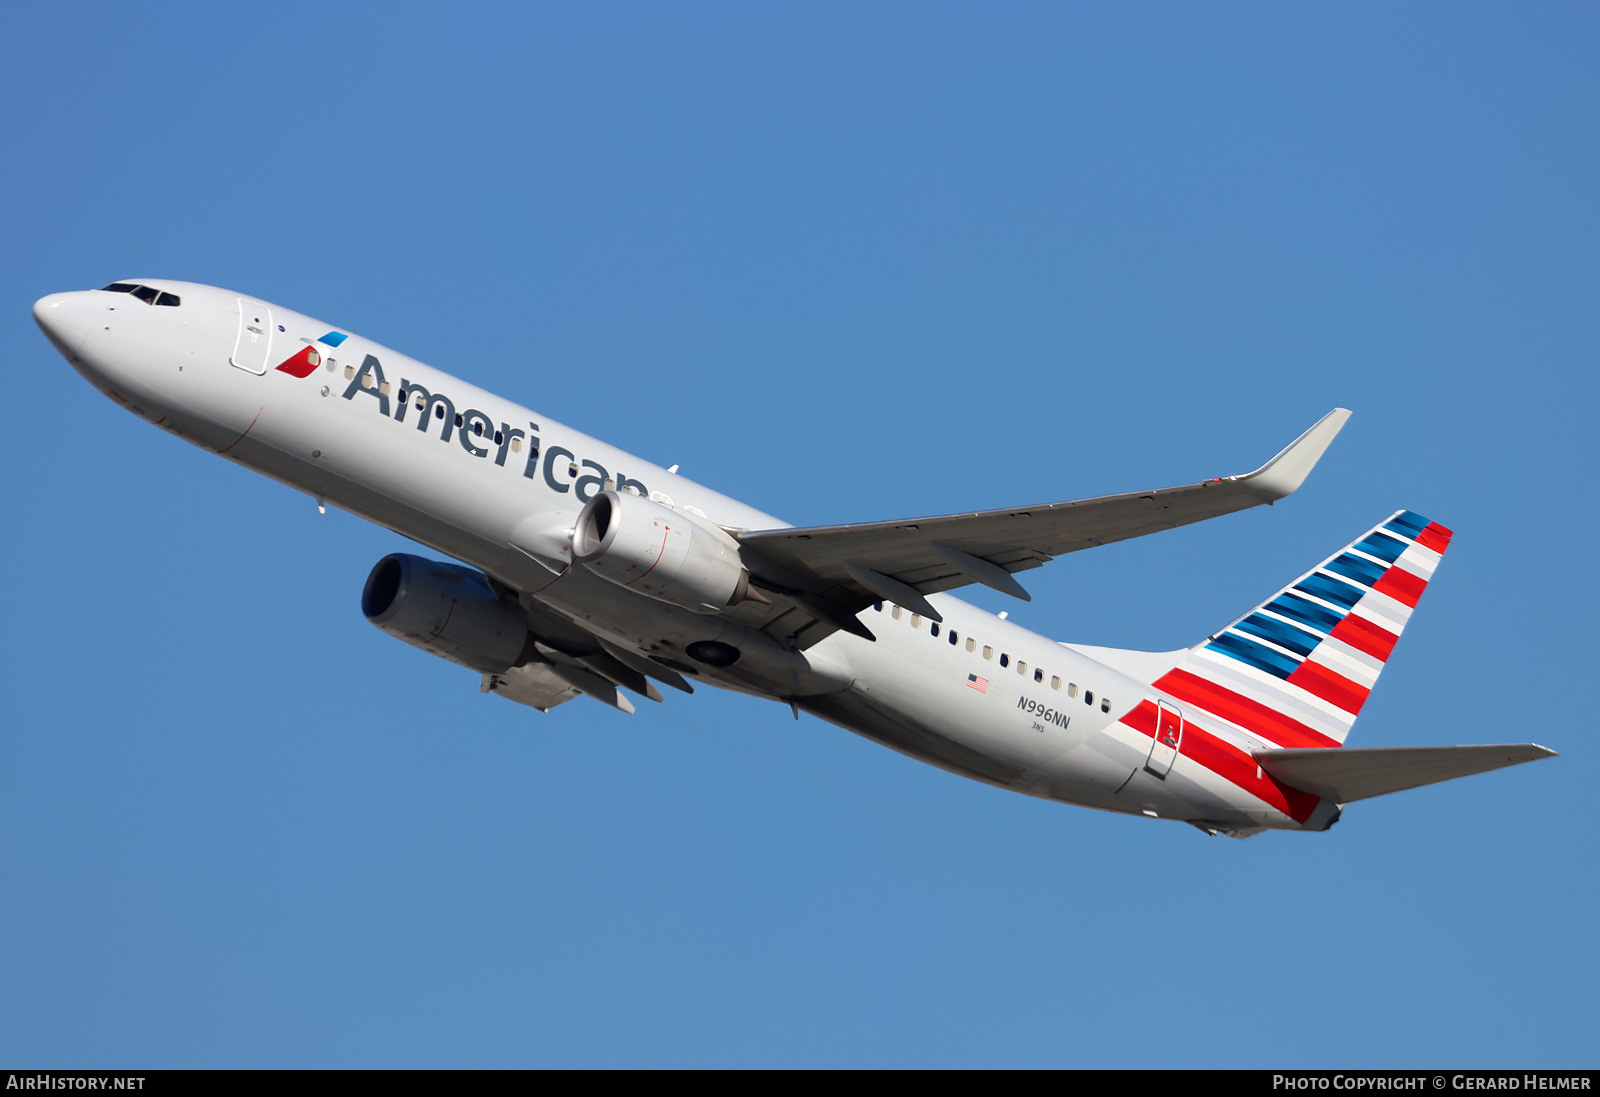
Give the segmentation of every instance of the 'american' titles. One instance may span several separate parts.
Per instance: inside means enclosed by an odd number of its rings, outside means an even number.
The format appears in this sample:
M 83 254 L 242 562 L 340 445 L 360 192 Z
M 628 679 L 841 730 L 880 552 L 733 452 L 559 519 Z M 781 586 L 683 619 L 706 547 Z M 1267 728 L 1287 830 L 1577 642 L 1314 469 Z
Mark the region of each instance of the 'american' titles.
M 551 491 L 564 494 L 571 491 L 579 501 L 587 502 L 598 490 L 613 488 L 649 496 L 647 485 L 622 473 L 613 474 L 595 460 L 578 458 L 573 452 L 559 445 L 541 449 L 537 423 L 529 422 L 527 431 L 500 422 L 498 429 L 487 413 L 469 407 L 458 412 L 449 396 L 432 392 L 418 383 L 402 378 L 394 402 L 379 359 L 368 353 L 343 392 L 343 398 L 352 402 L 358 394 L 376 398 L 381 415 L 402 423 L 414 411 L 417 430 L 427 433 L 431 422 L 439 425 L 439 439 L 447 445 L 453 436 L 463 450 L 474 457 L 485 458 L 493 451 L 495 465 L 505 467 L 509 454 L 523 448 L 516 443 L 525 440 L 527 451 L 522 475 L 530 479 L 540 478 Z M 567 474 L 566 480 L 558 476 L 558 468 Z

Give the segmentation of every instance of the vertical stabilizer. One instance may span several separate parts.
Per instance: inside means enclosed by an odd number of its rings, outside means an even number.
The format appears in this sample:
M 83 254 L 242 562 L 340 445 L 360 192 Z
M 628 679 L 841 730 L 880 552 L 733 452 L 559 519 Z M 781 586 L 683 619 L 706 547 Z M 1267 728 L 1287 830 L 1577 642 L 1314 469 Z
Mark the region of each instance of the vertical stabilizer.
M 1217 634 L 1187 651 L 1174 668 L 1154 683 L 1157 689 L 1190 708 L 1208 713 L 1273 746 L 1283 748 L 1336 747 L 1343 742 L 1450 541 L 1451 531 L 1410 511 L 1401 511 Z

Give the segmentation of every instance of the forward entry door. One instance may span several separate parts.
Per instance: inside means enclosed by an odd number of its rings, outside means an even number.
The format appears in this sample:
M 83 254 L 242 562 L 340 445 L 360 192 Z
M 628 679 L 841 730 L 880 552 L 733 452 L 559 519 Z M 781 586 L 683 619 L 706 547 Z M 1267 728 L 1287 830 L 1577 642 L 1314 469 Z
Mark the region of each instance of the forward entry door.
M 239 298 L 239 328 L 237 341 L 231 360 L 234 365 L 255 374 L 264 374 L 269 360 L 272 331 L 270 311 L 266 305 L 246 298 Z

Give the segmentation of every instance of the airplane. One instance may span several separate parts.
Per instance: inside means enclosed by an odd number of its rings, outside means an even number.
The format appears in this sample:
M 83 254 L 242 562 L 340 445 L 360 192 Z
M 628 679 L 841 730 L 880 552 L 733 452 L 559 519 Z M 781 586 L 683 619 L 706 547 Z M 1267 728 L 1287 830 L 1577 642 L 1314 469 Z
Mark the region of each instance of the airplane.
M 1344 740 L 1452 538 L 1450 529 L 1408 510 L 1397 511 L 1227 626 L 1179 651 L 1144 652 L 1053 641 L 945 593 L 975 583 L 1029 601 L 1016 576 L 1058 556 L 1275 502 L 1298 489 L 1351 414 L 1334 409 L 1254 472 L 1169 488 L 965 514 L 799 528 L 342 328 L 228 289 L 162 279 L 133 279 L 40 298 L 33 315 L 50 342 L 87 381 L 128 411 L 193 444 L 428 546 L 449 560 L 394 553 L 376 562 L 360 595 L 364 616 L 387 634 L 479 674 L 481 691 L 546 712 L 580 696 L 634 713 L 627 692 L 661 702 L 659 685 L 689 693 L 698 682 L 781 702 L 952 773 L 1038 798 L 1189 824 L 1213 836 L 1329 829 L 1349 802 L 1555 755 L 1539 744 L 1348 748 Z

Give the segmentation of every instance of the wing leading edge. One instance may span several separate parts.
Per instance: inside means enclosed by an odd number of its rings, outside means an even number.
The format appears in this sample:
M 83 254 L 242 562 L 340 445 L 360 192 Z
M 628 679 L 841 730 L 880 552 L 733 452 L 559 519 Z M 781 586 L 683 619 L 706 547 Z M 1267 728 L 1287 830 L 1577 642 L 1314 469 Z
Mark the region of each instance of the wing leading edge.
M 1058 555 L 1154 533 L 1275 501 L 1297 490 L 1351 414 L 1340 407 L 1328 413 L 1264 465 L 1250 473 L 1169 488 L 999 510 L 870 523 L 738 532 L 743 557 L 760 587 L 785 597 L 785 605 L 761 627 L 806 647 L 839 628 L 872 638 L 853 615 L 876 600 L 889 600 L 940 621 L 941 615 L 921 596 L 978 583 L 1027 600 L 1028 595 L 1011 574 L 1043 565 Z

